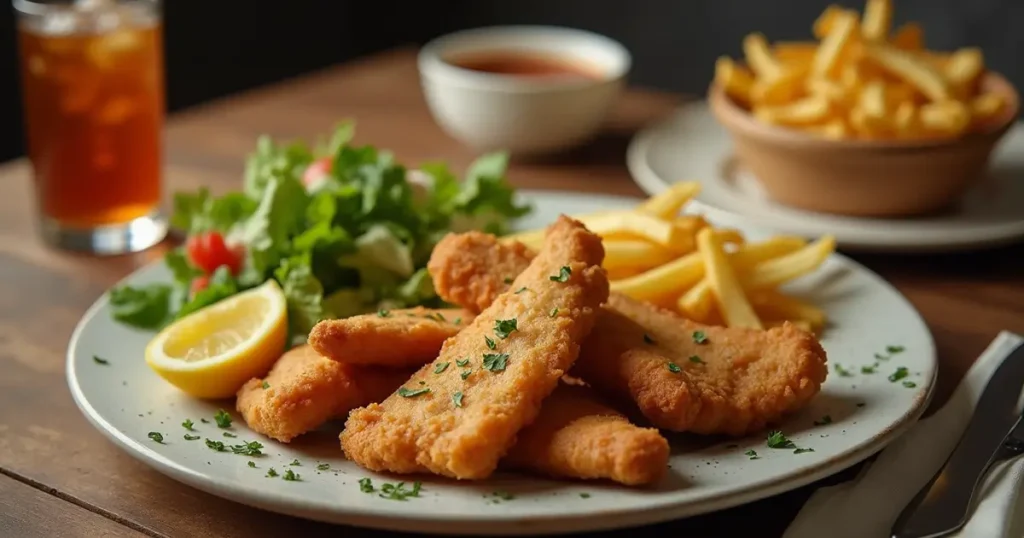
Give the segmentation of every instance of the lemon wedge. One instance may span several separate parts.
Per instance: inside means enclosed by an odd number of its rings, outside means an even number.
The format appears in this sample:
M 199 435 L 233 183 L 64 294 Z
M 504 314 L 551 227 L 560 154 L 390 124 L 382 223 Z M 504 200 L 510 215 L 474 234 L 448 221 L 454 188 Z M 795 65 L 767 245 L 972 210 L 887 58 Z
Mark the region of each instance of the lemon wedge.
M 199 398 L 224 398 L 233 396 L 248 379 L 264 375 L 283 352 L 287 335 L 287 310 L 285 296 L 275 280 L 269 280 L 260 286 L 228 298 L 197 311 L 173 323 L 161 331 L 147 346 L 145 356 L 147 364 L 163 378 L 186 393 Z

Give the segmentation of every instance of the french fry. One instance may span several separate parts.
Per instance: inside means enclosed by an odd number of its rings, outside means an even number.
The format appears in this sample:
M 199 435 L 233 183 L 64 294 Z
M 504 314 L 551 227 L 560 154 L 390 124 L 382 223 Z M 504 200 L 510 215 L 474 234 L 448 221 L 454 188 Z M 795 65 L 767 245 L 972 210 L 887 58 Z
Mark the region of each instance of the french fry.
M 817 39 L 821 40 L 830 34 L 838 18 L 844 14 L 850 12 L 840 6 L 833 4 L 827 7 L 815 21 L 813 24 L 813 34 Z
M 684 229 L 690 234 L 695 236 L 698 231 L 708 226 L 707 221 L 702 216 L 696 215 L 682 215 L 676 217 L 673 221 L 674 226 Z
M 962 134 L 970 126 L 971 116 L 967 106 L 958 101 L 951 100 L 937 103 L 929 103 L 922 106 L 919 111 L 920 123 L 925 131 L 945 136 L 954 136 Z
M 729 57 L 721 57 L 716 61 L 715 70 L 715 83 L 721 86 L 727 95 L 738 102 L 744 105 L 749 105 L 751 98 L 751 91 L 755 81 L 753 75 L 746 68 L 736 65 Z
M 713 291 L 707 278 L 704 278 L 679 297 L 676 305 L 679 312 L 691 320 L 703 323 L 707 323 L 711 318 L 711 314 L 715 311 L 715 307 Z
M 847 138 L 852 133 L 846 121 L 841 118 L 836 118 L 820 126 L 813 126 L 807 127 L 808 132 L 815 134 L 827 139 L 836 140 Z
M 847 108 L 852 105 L 854 100 L 853 96 L 857 95 L 858 88 L 853 88 L 852 92 L 842 83 L 827 79 L 821 78 L 810 78 L 805 81 L 805 85 L 807 90 L 810 94 L 823 97 L 829 101 L 833 106 L 841 108 Z
M 775 78 L 782 75 L 782 66 L 772 54 L 765 37 L 763 34 L 755 32 L 746 36 L 743 41 L 742 45 L 747 65 L 759 77 L 770 79 Z
M 917 113 L 917 108 L 912 102 L 906 101 L 899 104 L 895 112 L 893 120 L 893 127 L 898 136 L 902 138 L 913 138 L 919 135 L 919 127 Z
M 777 60 L 782 63 L 785 67 L 790 69 L 797 68 L 808 68 L 812 60 L 817 49 L 817 43 L 811 42 L 776 42 L 772 47 L 772 51 Z
M 748 295 L 756 311 L 768 318 L 784 319 L 794 321 L 804 321 L 815 330 L 824 327 L 827 321 L 827 317 L 824 311 L 814 305 L 786 295 L 774 290 L 762 290 Z
M 867 0 L 865 7 L 861 24 L 861 33 L 864 39 L 871 41 L 883 41 L 888 38 L 892 22 L 892 6 L 890 0 Z
M 841 65 L 840 61 L 844 53 L 855 39 L 858 21 L 855 13 L 843 11 L 835 16 L 834 20 L 830 26 L 828 33 L 823 39 L 812 61 L 811 72 L 814 76 L 830 78 L 838 76 Z
M 663 264 L 671 260 L 675 257 L 673 253 L 658 245 L 639 240 L 622 240 L 604 239 L 603 244 L 605 251 L 605 257 L 602 265 L 606 270 L 630 269 L 643 270 Z
M 924 49 L 924 35 L 923 30 L 919 24 L 914 22 L 909 22 L 899 27 L 893 35 L 890 43 L 895 47 L 903 50 L 912 51 L 918 51 Z
M 750 89 L 750 102 L 758 106 L 763 105 L 782 105 L 790 102 L 802 96 L 806 93 L 804 85 L 804 80 L 807 71 L 806 67 L 797 69 L 784 69 L 781 75 L 756 81 Z
M 943 67 L 943 75 L 950 85 L 959 95 L 964 96 L 968 95 L 977 81 L 984 71 L 984 59 L 980 49 L 972 47 L 960 49 L 951 54 Z
M 888 105 L 886 97 L 886 87 L 882 82 L 877 80 L 868 83 L 862 89 L 858 103 L 858 107 L 869 117 L 883 119 L 888 115 Z
M 940 73 L 925 61 L 908 52 L 884 44 L 865 44 L 865 54 L 879 66 L 892 75 L 915 87 L 932 101 L 945 101 L 951 98 L 949 85 Z
M 714 296 L 718 309 L 726 323 L 730 327 L 745 327 L 759 329 L 763 328 L 762 324 L 748 301 L 742 288 L 718 240 L 710 229 L 705 229 L 698 232 L 697 238 L 698 252 L 703 262 L 709 284 Z
M 606 268 L 607 276 L 610 281 L 620 280 L 632 277 L 643 272 L 643 269 L 628 267 L 620 267 L 618 268 Z
M 670 249 L 677 254 L 693 251 L 694 247 L 692 232 L 687 228 L 651 215 L 627 210 L 616 210 L 576 216 L 574 217 L 585 225 L 593 232 L 604 237 L 645 239 Z M 504 242 L 518 241 L 536 250 L 543 243 L 544 229 L 511 234 L 502 238 Z
M 803 238 L 792 236 L 776 236 L 761 242 L 748 243 L 738 248 L 736 252 L 729 253 L 730 262 L 740 271 L 746 270 L 761 262 L 789 254 L 802 248 L 807 244 Z
M 674 183 L 666 190 L 649 198 L 638 206 L 637 211 L 663 219 L 671 219 L 678 215 L 682 207 L 700 192 L 700 183 L 692 181 Z
M 767 123 L 792 126 L 812 125 L 824 122 L 829 116 L 831 108 L 828 100 L 824 97 L 811 95 L 787 105 L 758 107 L 754 109 L 754 114 L 758 119 Z
M 860 107 L 856 107 L 849 112 L 849 122 L 852 130 L 864 138 L 874 139 L 885 138 L 891 130 L 889 123 L 887 118 L 883 116 L 871 115 L 866 112 Z
M 773 288 L 793 279 L 811 272 L 820 266 L 835 250 L 835 238 L 830 235 L 826 235 L 809 245 L 794 252 L 758 263 L 748 271 L 743 274 L 743 285 L 745 289 L 754 290 Z M 698 233 L 698 246 L 700 236 Z
M 984 126 L 1001 112 L 1005 104 L 1005 100 L 1001 94 L 988 93 L 979 95 L 972 100 L 970 104 L 971 120 L 974 127 L 978 128 Z

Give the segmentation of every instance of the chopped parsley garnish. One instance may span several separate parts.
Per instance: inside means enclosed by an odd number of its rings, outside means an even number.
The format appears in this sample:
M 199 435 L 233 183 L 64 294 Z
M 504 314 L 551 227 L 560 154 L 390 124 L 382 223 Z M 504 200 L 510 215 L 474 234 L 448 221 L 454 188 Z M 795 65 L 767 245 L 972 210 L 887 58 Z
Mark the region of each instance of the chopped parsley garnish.
M 219 441 L 214 441 L 207 438 L 205 441 L 206 446 L 211 449 L 215 451 L 222 452 L 226 451 L 226 447 L 223 442 Z
M 670 372 L 675 373 L 680 373 L 681 369 L 676 363 L 672 362 L 668 362 L 667 367 Z
M 568 281 L 571 274 L 571 270 L 569 266 L 562 266 L 560 269 L 559 274 L 554 276 L 550 276 L 549 279 L 556 282 L 564 283 Z
M 759 459 L 759 457 L 756 452 L 756 451 L 752 450 L 748 450 L 743 454 L 746 455 L 751 460 Z
M 429 388 L 410 389 L 402 387 L 397 390 L 398 395 L 406 398 L 410 398 L 431 392 Z
M 222 428 L 226 428 L 230 427 L 232 423 L 232 419 L 230 415 L 222 409 L 221 409 L 214 415 L 214 419 L 218 427 Z
M 557 316 L 559 312 L 559 309 L 556 307 L 549 312 L 549 317 L 553 318 Z
M 903 381 L 902 385 L 907 388 L 914 388 L 917 386 L 915 382 L 911 381 Z
M 485 336 L 484 339 L 485 339 L 485 343 L 489 349 L 493 350 L 496 349 L 496 345 L 494 341 L 488 337 Z
M 149 432 L 148 437 L 155 442 L 159 444 L 163 444 L 164 438 L 162 434 L 158 432 Z
M 92 356 L 93 360 L 96 364 L 104 365 L 108 365 L 109 361 L 108 360 L 95 355 L 93 357 Z
M 439 363 L 435 364 L 435 366 L 434 371 L 433 369 L 434 374 L 439 374 L 445 371 L 448 367 L 449 366 L 449 362 L 445 362 L 443 363 Z
M 482 367 L 486 370 L 494 372 L 504 371 L 506 368 L 509 355 L 504 353 L 498 354 L 484 354 Z
M 326 463 L 322 463 L 317 465 L 316 469 L 320 471 L 325 471 L 330 469 L 330 464 Z
M 468 365 L 470 361 L 468 360 L 470 359 L 462 359 L 460 360 L 456 360 L 456 365 L 460 367 L 464 367 Z
M 282 478 L 286 481 L 300 481 L 302 476 L 292 470 L 288 468 L 285 472 Z
M 268 477 L 274 477 L 278 476 L 278 474 L 276 470 L 272 467 L 268 470 L 268 471 L 266 475 Z
M 381 486 L 379 497 L 390 500 L 404 501 L 411 497 L 419 497 L 419 493 L 421 489 L 421 482 L 417 481 L 412 484 L 412 489 L 405 489 L 405 482 L 400 482 L 396 484 L 386 483 Z
M 689 361 L 692 363 L 702 364 L 706 363 L 697 355 L 693 355 L 689 357 Z
M 468 377 L 472 372 L 471 368 L 470 370 L 466 370 L 462 372 L 461 371 L 460 378 L 464 380 L 468 378 Z
M 647 334 L 645 333 L 643 336 L 643 341 L 647 344 L 655 344 L 655 342 L 653 338 Z
M 200 439 L 200 436 L 196 435 L 184 434 L 183 437 L 185 440 L 190 441 L 196 440 Z
M 861 373 L 864 374 L 872 374 L 876 373 L 876 370 L 878 365 L 876 362 L 876 364 L 869 366 L 862 366 L 861 369 Z
M 190 419 L 185 419 L 181 424 L 186 430 L 191 431 L 195 431 L 194 428 L 194 422 Z
M 459 408 L 463 407 L 463 394 L 460 390 L 452 394 L 452 399 L 454 406 Z
M 253 468 L 257 468 L 255 462 L 251 461 L 251 460 L 247 462 L 248 467 Z
M 210 421 L 205 418 L 201 418 L 200 421 L 201 423 L 208 424 L 209 422 Z
M 514 294 L 520 294 L 526 291 L 528 291 L 528 288 L 524 286 L 515 291 Z
M 390 317 L 391 313 L 390 310 L 386 309 L 379 309 L 377 312 L 377 316 L 381 318 L 385 318 Z
M 250 442 L 243 442 L 243 444 L 230 446 L 231 450 L 234 454 L 249 456 L 258 456 L 262 455 L 262 451 L 263 445 L 255 440 Z
M 841 365 L 837 363 L 833 365 L 833 367 L 837 374 L 843 377 L 852 377 L 854 374 L 850 371 L 846 369 Z
M 261 387 L 265 390 L 270 388 L 270 384 L 266 381 L 263 381 L 261 385 Z
M 293 461 L 289 463 L 289 466 L 301 466 L 301 462 L 297 459 L 293 459 Z
M 513 283 L 513 279 L 510 277 L 505 277 L 503 280 L 504 284 L 509 284 Z
M 507 501 L 515 499 L 514 495 L 506 491 L 499 490 L 493 492 L 493 496 L 499 499 Z
M 776 430 L 769 433 L 767 439 L 766 443 L 769 448 L 776 449 L 785 449 L 796 448 L 796 445 L 781 432 Z
M 372 484 L 372 479 L 365 477 L 358 480 L 361 492 L 366 493 L 370 493 L 374 492 L 374 488 Z
M 887 356 L 879 353 L 874 353 L 874 357 L 876 360 L 887 361 L 891 358 Z
M 693 331 L 692 336 L 693 342 L 699 344 L 704 344 L 708 341 L 706 336 L 703 331 Z
M 584 499 L 590 498 L 591 496 L 589 493 L 583 492 L 579 494 L 580 497 Z
M 831 424 L 833 421 L 830 415 L 825 415 L 819 420 L 814 421 L 814 425 L 819 426 L 824 425 Z
M 796 448 L 793 453 L 795 454 L 799 454 L 809 452 L 814 452 L 814 448 Z
M 902 346 L 897 346 L 899 345 L 892 346 L 892 345 L 886 347 L 886 352 L 890 354 L 895 354 L 902 353 L 906 349 Z
M 460 325 L 462 321 L 462 318 L 460 317 L 456 317 L 455 319 L 454 317 L 453 324 L 456 325 Z
M 447 321 L 445 317 L 439 312 L 435 312 L 431 314 L 427 314 L 425 317 L 429 319 L 435 320 L 439 322 L 445 322 Z
M 502 339 L 507 339 L 512 332 L 518 330 L 516 317 L 511 319 L 503 320 L 496 320 L 495 323 L 494 331 L 497 336 Z
M 902 366 L 897 368 L 895 372 L 888 377 L 889 382 L 896 382 L 905 378 L 909 375 L 908 369 Z
M 223 436 L 227 438 L 235 438 L 238 436 L 230 432 L 223 432 Z

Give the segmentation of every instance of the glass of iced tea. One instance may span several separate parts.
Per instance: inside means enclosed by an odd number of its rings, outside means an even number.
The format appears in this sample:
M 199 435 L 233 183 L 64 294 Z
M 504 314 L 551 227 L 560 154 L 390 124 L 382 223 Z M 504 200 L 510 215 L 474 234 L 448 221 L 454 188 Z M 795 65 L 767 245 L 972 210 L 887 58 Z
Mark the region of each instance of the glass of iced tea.
M 18 16 L 18 33 L 28 153 L 33 166 L 42 235 L 48 243 L 64 248 L 102 254 L 115 254 L 143 250 L 161 241 L 167 232 L 166 221 L 158 212 L 162 196 L 162 128 L 164 116 L 163 50 L 159 0 L 91 0 L 71 2 L 12 0 Z

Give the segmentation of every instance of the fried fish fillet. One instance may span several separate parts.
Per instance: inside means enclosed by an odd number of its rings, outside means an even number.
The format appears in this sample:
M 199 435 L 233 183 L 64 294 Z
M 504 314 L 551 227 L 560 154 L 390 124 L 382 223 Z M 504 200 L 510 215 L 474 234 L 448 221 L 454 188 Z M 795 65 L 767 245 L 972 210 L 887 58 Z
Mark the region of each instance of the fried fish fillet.
M 238 391 L 236 406 L 251 429 L 279 441 L 287 443 L 297 436 L 317 428 L 331 419 L 344 418 L 351 409 L 382 400 L 395 391 L 411 374 L 411 369 L 396 370 L 359 367 L 341 363 L 322 357 L 309 346 L 300 346 L 284 353 L 264 379 L 252 379 Z
M 608 479 L 627 485 L 646 485 L 657 481 L 666 472 L 669 454 L 669 442 L 655 429 L 635 426 L 622 414 L 604 404 L 591 388 L 567 385 L 563 383 L 544 401 L 542 409 L 535 422 L 520 432 L 516 443 L 502 462 L 503 466 L 523 470 L 534 471 L 554 477 L 590 479 Z
M 571 373 L 587 381 L 600 392 L 635 403 L 646 418 L 659 428 L 707 434 L 744 435 L 759 429 L 806 405 L 818 392 L 826 376 L 826 354 L 815 337 L 788 324 L 765 331 L 705 326 L 685 320 L 675 313 L 612 292 L 590 336 L 584 341 L 581 354 Z M 531 252 L 520 247 L 503 243 L 486 234 L 473 232 L 445 237 L 438 245 L 428 265 L 440 297 L 471 310 L 487 302 L 492 295 L 505 289 L 504 278 L 530 263 Z M 692 336 L 699 331 L 707 337 L 701 344 Z
M 419 367 L 435 358 L 444 340 L 454 335 L 473 319 L 473 313 L 459 309 L 428 309 L 419 307 L 410 309 L 383 311 L 341 319 L 321 321 L 314 326 L 309 336 L 309 344 L 322 356 L 336 361 L 354 364 L 400 367 Z
M 502 294 L 467 327 L 445 342 L 437 361 L 420 369 L 400 390 L 382 402 L 352 411 L 339 440 L 347 457 L 369 470 L 403 473 L 429 472 L 461 479 L 484 479 L 492 473 L 515 440 L 517 432 L 535 420 L 543 402 L 578 356 L 579 346 L 592 327 L 600 304 L 607 300 L 608 280 L 600 265 L 604 254 L 600 239 L 574 220 L 562 216 L 548 231 L 542 251 L 512 284 L 520 292 Z

